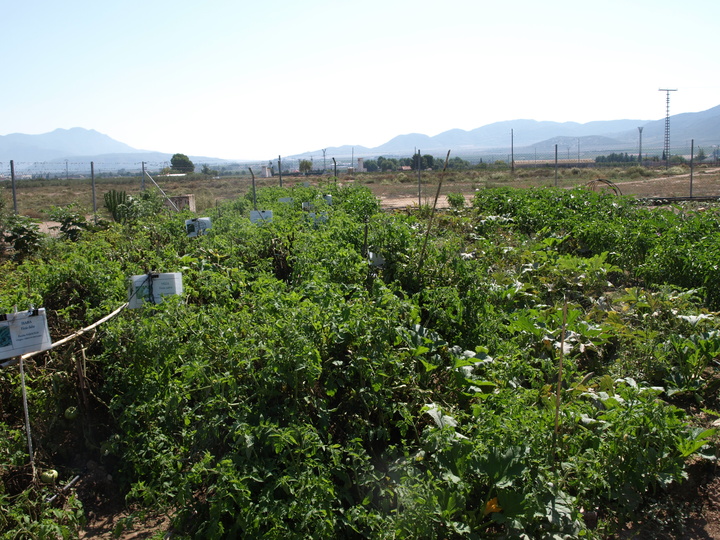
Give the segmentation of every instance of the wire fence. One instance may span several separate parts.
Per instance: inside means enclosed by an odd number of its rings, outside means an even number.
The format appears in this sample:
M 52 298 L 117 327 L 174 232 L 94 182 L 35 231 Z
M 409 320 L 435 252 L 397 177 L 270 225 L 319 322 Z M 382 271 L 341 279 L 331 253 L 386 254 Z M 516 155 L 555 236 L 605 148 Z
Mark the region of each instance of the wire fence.
M 54 209 L 72 204 L 96 216 L 104 212 L 103 198 L 109 191 L 122 190 L 134 195 L 158 182 L 174 197 L 192 196 L 198 211 L 246 194 L 257 178 L 258 186 L 283 185 L 283 177 L 289 184 L 314 180 L 299 173 L 302 158 L 293 157 L 266 161 L 195 163 L 196 174 L 188 176 L 172 172 L 169 161 L 96 161 L 0 162 L 0 195 L 4 197 L 6 206 L 16 213 L 40 219 L 48 219 Z M 522 186 L 557 185 L 567 187 L 586 183 L 588 175 L 582 169 L 598 170 L 593 178 L 611 178 L 614 182 L 622 181 L 622 193 L 642 197 L 720 197 L 720 183 L 713 172 L 720 164 L 720 144 L 695 145 L 693 140 L 686 146 L 673 146 L 669 155 L 664 155 L 662 145 L 643 145 L 641 161 L 639 152 L 617 146 L 598 149 L 582 149 L 582 141 L 573 145 L 559 143 L 531 148 L 507 148 L 473 153 L 460 151 L 450 159 L 450 170 L 457 171 L 470 170 L 475 179 L 464 183 L 468 186 L 452 188 L 471 190 L 500 183 Z M 447 152 L 422 152 L 422 180 L 414 165 L 419 161 L 410 150 L 407 154 L 386 154 L 384 161 L 374 156 L 330 156 L 312 161 L 311 173 L 328 179 L 333 177 L 365 183 L 389 206 L 394 201 L 408 202 L 426 196 L 444 163 Z M 398 172 L 395 176 L 378 178 L 371 175 L 356 174 L 380 169 L 379 164 Z M 647 183 L 647 175 L 678 175 L 675 181 Z M 655 172 L 642 171 L 634 173 L 629 169 L 640 165 Z M 433 161 L 434 172 L 427 172 L 428 161 Z M 427 155 L 435 156 L 433 160 L 424 160 Z M 516 172 L 511 175 L 504 174 L 512 169 Z
M 663 145 L 631 146 L 618 145 L 603 147 L 591 146 L 580 139 L 573 141 L 567 139 L 557 143 L 515 148 L 510 146 L 485 150 L 471 149 L 458 149 L 451 152 L 453 159 L 452 167 L 497 166 L 535 167 L 549 165 L 587 167 L 628 166 L 641 164 L 647 166 L 683 164 L 720 164 L 720 139 L 699 144 L 689 141 L 671 147 L 667 156 Z M 153 175 L 173 174 L 170 161 L 141 161 L 133 154 L 126 160 L 117 154 L 110 160 L 99 158 L 93 162 L 68 159 L 49 161 L 0 161 L 0 180 L 24 180 L 33 179 L 37 180 L 97 178 L 136 176 L 144 170 Z M 259 176 L 266 177 L 282 174 L 292 174 L 300 171 L 302 161 L 310 161 L 310 170 L 314 172 L 339 172 L 372 170 L 381 155 L 364 155 L 359 154 L 317 156 L 309 155 L 243 162 L 223 160 L 211 160 L 195 164 L 195 171 L 214 176 L 250 175 L 249 168 Z M 391 162 L 385 166 L 395 169 L 412 166 L 412 157 L 418 150 L 410 149 L 406 152 L 390 152 L 382 155 Z M 443 162 L 447 150 L 430 150 L 421 154 L 435 156 L 436 165 Z

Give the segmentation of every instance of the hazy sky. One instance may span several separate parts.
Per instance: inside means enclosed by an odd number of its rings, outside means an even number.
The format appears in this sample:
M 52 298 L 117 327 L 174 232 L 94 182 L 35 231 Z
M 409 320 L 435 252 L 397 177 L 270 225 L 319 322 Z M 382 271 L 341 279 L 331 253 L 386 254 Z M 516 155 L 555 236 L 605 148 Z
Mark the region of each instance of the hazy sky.
M 544 1 L 485 2 L 481 0 L 412 1 L 270 0 L 123 0 L 44 0 L 4 1 L 2 8 L 0 110 L 0 135 L 15 133 L 37 134 L 68 127 L 94 129 L 138 149 L 237 159 L 264 159 L 345 144 L 375 147 L 397 135 L 416 132 L 432 136 L 455 127 L 468 130 L 498 121 L 524 119 L 583 122 L 618 119 L 656 120 L 665 117 L 665 95 L 658 88 L 678 88 L 671 96 L 671 114 L 702 111 L 720 104 L 720 75 L 716 35 L 720 12 L 719 0 L 699 0 L 689 3 L 666 0 Z

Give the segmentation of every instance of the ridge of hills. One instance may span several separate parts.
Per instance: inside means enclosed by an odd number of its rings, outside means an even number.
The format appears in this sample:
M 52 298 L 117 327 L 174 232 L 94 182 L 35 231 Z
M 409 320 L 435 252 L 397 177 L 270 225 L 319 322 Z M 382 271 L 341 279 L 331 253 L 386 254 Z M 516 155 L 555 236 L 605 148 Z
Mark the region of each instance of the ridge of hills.
M 665 118 L 656 121 L 630 120 L 594 121 L 589 123 L 540 121 L 524 119 L 496 122 L 472 130 L 452 129 L 433 136 L 417 133 L 399 135 L 379 146 L 372 148 L 348 145 L 326 148 L 326 154 L 342 157 L 408 156 L 417 151 L 431 154 L 451 150 L 454 156 L 480 155 L 484 153 L 505 152 L 512 144 L 517 151 L 527 150 L 548 151 L 556 144 L 569 147 L 582 144 L 583 150 L 622 151 L 637 147 L 639 127 L 643 128 L 642 136 L 644 148 L 661 148 L 664 140 Z M 137 149 L 94 130 L 76 127 L 69 129 L 57 129 L 49 133 L 34 135 L 16 133 L 0 136 L 0 162 L 46 162 L 59 164 L 67 160 L 75 162 L 94 162 L 100 166 L 121 165 L 138 168 L 141 161 L 158 163 L 169 162 L 172 154 Z M 672 115 L 670 119 L 672 141 L 695 141 L 696 146 L 720 144 L 720 105 L 705 111 Z M 253 160 L 234 160 L 202 156 L 189 156 L 194 163 L 218 164 Z M 286 157 L 286 159 L 302 159 L 317 155 L 323 150 L 314 150 Z

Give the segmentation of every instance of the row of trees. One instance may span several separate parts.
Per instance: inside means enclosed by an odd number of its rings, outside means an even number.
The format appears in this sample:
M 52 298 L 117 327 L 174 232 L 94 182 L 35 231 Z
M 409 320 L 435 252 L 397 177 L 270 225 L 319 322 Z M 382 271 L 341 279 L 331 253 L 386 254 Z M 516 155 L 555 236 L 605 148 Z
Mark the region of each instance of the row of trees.
M 180 153 L 175 153 L 170 160 L 171 167 L 162 170 L 163 174 L 171 173 L 192 174 L 195 170 L 195 166 L 188 156 Z M 217 169 L 212 169 L 208 164 L 203 164 L 200 173 L 207 176 L 219 176 L 219 173 Z
M 639 161 L 638 156 L 620 152 L 622 153 L 613 153 L 606 155 L 596 156 L 595 163 L 630 163 Z M 699 147 L 695 152 L 694 159 L 699 162 L 706 160 L 708 156 L 703 148 Z M 666 161 L 667 157 L 663 150 L 662 156 L 645 156 L 642 161 Z M 671 155 L 669 161 L 675 164 L 688 162 L 685 157 L 678 155 Z M 718 151 L 716 148 L 711 155 L 712 159 L 718 160 Z
M 400 170 L 403 167 L 409 167 L 413 170 L 438 170 L 443 168 L 445 163 L 443 159 L 440 159 L 428 154 L 425 155 L 415 154 L 411 157 L 399 158 L 386 158 L 381 156 L 374 160 L 366 160 L 364 163 L 365 169 L 369 172 L 375 172 L 380 171 L 384 172 Z M 453 157 L 448 162 L 448 169 L 463 170 L 471 168 L 471 163 L 458 157 Z
M 424 155 L 415 154 L 411 157 L 395 158 L 388 158 L 381 156 L 376 159 L 364 160 L 364 167 L 367 172 L 385 172 L 402 170 L 403 167 L 408 167 L 412 170 L 438 170 L 444 168 L 444 160 L 440 159 L 428 154 Z M 470 162 L 458 157 L 454 157 L 448 161 L 448 169 L 463 170 L 470 169 L 472 166 Z M 311 160 L 300 160 L 299 165 L 299 172 L 302 174 L 309 174 L 313 169 L 313 164 Z

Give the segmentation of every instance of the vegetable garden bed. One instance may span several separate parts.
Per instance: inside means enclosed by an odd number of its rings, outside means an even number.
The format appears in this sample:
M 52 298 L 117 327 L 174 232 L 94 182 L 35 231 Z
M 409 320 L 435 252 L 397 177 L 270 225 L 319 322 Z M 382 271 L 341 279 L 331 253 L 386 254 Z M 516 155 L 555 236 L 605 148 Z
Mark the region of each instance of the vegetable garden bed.
M 647 209 L 632 199 L 580 190 L 484 188 L 471 199 L 437 215 L 428 229 L 429 208 L 386 214 L 366 187 L 322 184 L 316 187 L 264 188 L 257 192 L 257 207 L 274 211 L 272 222 L 251 223 L 252 197 L 241 197 L 210 212 L 212 229 L 189 239 L 183 226 L 190 213 L 163 215 L 151 193 L 141 198 L 123 222 L 90 227 L 68 212 L 60 236 L 17 245 L 0 278 L 0 309 L 45 307 L 54 341 L 105 316 L 127 300 L 127 278 L 152 272 L 182 273 L 183 293 L 120 315 L 71 343 L 42 354 L 27 365 L 28 400 L 37 468 L 58 470 L 58 485 L 38 484 L 25 474 L 28 458 L 17 369 L 0 370 L 1 529 L 5 535 L 76 535 L 82 526 L 82 505 L 93 506 L 92 496 L 120 492 L 131 505 L 156 512 L 168 510 L 176 535 L 197 538 L 477 538 L 612 537 L 633 522 L 680 529 L 684 515 L 663 496 L 684 483 L 690 462 L 712 464 L 716 458 L 720 344 L 720 207 Z M 51 504 L 45 501 L 78 473 L 83 479 Z M 309 219 L 301 204 L 309 201 L 325 220 Z M 67 407 L 77 407 L 77 417 L 65 418 Z

